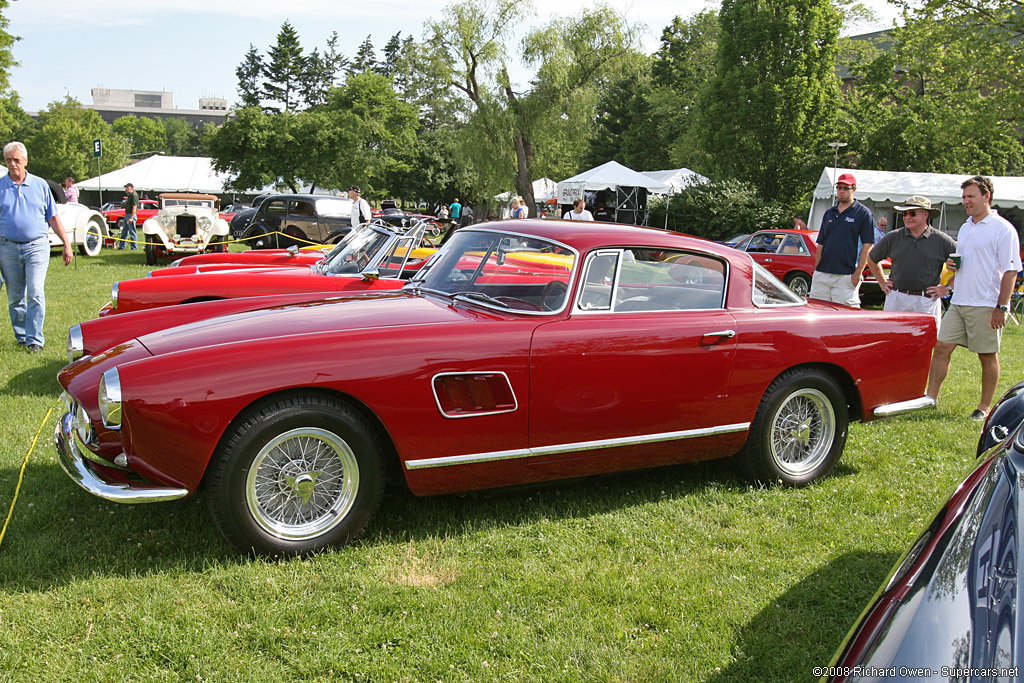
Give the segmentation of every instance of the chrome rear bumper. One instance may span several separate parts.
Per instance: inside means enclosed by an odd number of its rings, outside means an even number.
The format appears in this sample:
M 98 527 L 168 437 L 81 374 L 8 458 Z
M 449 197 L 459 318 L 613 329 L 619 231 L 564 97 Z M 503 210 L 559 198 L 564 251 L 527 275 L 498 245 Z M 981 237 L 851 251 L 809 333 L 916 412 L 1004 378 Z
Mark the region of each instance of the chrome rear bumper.
M 77 484 L 90 493 L 106 500 L 121 503 L 135 503 L 160 502 L 180 499 L 189 495 L 190 491 L 181 488 L 106 482 L 96 473 L 81 453 L 72 425 L 73 415 L 69 411 L 59 419 L 55 429 L 54 441 L 59 463 L 69 477 Z
M 887 417 L 922 409 L 935 407 L 936 403 L 934 399 L 928 396 L 921 396 L 923 397 L 900 402 L 882 405 L 875 408 L 873 412 L 874 416 L 879 417 Z

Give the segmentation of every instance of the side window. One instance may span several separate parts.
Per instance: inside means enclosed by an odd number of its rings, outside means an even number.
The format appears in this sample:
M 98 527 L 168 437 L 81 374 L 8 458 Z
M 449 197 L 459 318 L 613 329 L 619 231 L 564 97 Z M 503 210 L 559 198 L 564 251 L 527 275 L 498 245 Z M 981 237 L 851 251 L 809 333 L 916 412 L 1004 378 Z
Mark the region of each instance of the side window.
M 783 241 L 780 253 L 791 255 L 806 255 L 809 253 L 801 236 L 795 235 L 787 235 Z
M 589 261 L 584 276 L 584 283 L 576 307 L 581 310 L 611 310 L 612 293 L 619 251 L 595 254 Z
M 281 216 L 285 215 L 286 207 L 286 200 L 276 200 L 274 201 L 265 203 L 265 213 L 270 215 Z
M 751 239 L 745 251 L 755 253 L 774 253 L 779 245 L 779 241 L 775 239 L 775 235 L 768 233 L 755 234 Z
M 314 214 L 314 210 L 313 205 L 309 202 L 292 200 L 290 203 L 289 210 L 290 215 L 298 217 L 312 217 Z
M 725 264 L 716 258 L 692 253 L 651 249 L 624 249 L 622 255 L 622 261 L 613 299 L 615 312 L 684 310 L 695 310 L 721 308 L 724 304 L 725 280 Z

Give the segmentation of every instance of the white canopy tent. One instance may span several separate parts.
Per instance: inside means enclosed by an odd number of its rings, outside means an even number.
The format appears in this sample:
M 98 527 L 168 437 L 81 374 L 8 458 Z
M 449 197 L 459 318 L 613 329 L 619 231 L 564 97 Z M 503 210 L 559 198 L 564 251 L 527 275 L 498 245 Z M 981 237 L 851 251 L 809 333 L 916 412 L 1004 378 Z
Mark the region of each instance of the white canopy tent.
M 670 187 L 669 194 L 675 194 L 682 191 L 687 187 L 693 184 L 709 182 L 707 178 L 687 168 L 674 169 L 655 171 L 642 171 L 641 173 L 655 181 Z
M 542 204 L 557 195 L 557 184 L 552 180 L 548 178 L 543 178 L 533 181 L 532 186 L 535 200 L 538 204 Z M 509 202 L 514 195 L 514 192 L 505 192 L 494 196 L 494 199 L 500 202 Z
M 825 167 L 814 191 L 812 206 L 807 222 L 810 229 L 817 229 L 826 210 L 835 203 L 834 190 L 835 178 L 844 173 L 852 173 L 858 182 L 855 197 L 874 212 L 876 221 L 883 217 L 887 217 L 890 229 L 896 227 L 894 206 L 900 205 L 911 195 L 922 195 L 930 199 L 939 212 L 938 216 L 932 219 L 932 225 L 946 232 L 955 238 L 967 216 L 962 204 L 960 185 L 970 174 L 942 174 L 868 170 Z M 1002 215 L 1018 225 L 1024 216 L 1024 177 L 992 176 L 993 188 L 993 205 Z
M 593 205 L 589 200 L 587 205 L 592 207 L 592 212 L 598 220 L 608 220 L 645 225 L 647 221 L 647 193 L 663 194 L 669 192 L 669 186 L 614 161 L 610 161 L 558 183 L 558 204 L 567 211 L 577 198 L 587 198 L 587 193 L 593 193 L 592 197 L 604 197 Z
M 154 155 L 130 165 L 78 183 L 79 189 L 85 191 L 108 191 L 121 192 L 126 183 L 131 182 L 137 189 L 148 193 L 163 192 L 197 192 L 215 194 L 230 192 L 224 187 L 230 179 L 228 175 L 215 172 L 210 157 L 178 157 Z

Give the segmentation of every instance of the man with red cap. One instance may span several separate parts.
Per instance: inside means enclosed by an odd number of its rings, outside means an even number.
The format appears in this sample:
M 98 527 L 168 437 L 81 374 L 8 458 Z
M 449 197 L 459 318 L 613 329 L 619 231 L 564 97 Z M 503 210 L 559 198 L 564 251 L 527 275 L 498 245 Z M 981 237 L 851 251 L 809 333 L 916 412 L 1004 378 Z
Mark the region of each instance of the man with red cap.
M 815 265 L 809 297 L 859 307 L 859 287 L 870 249 L 875 240 L 873 215 L 867 207 L 854 199 L 856 180 L 852 174 L 844 173 L 837 178 L 836 186 L 838 203 L 825 212 L 817 239 L 818 249 L 815 254 Z

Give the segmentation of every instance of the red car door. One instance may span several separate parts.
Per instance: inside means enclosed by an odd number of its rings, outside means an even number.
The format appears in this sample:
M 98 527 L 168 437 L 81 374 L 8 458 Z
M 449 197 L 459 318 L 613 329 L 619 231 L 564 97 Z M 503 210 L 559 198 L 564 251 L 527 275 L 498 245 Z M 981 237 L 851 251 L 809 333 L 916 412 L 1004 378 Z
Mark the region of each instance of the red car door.
M 736 324 L 722 305 L 724 267 L 716 283 L 708 283 L 695 268 L 678 273 L 679 282 L 631 277 L 622 266 L 615 285 L 608 284 L 609 278 L 584 274 L 584 285 L 568 318 L 541 325 L 535 330 L 531 347 L 529 442 L 541 457 L 533 463 L 554 467 L 570 466 L 577 473 L 647 466 L 725 454 L 733 449 L 749 417 L 733 415 L 729 410 L 729 382 L 734 360 Z M 690 301 L 702 307 L 717 299 L 711 308 L 678 311 L 656 298 L 673 290 L 699 293 Z M 657 252 L 661 266 L 677 257 L 667 252 Z M 602 288 L 608 293 L 603 302 L 593 299 L 594 290 Z M 594 271 L 599 259 L 591 258 L 587 273 Z M 637 295 L 646 286 L 651 290 L 649 295 Z

